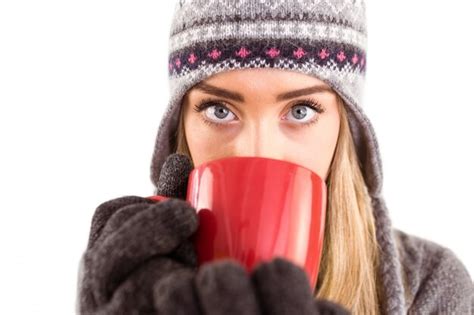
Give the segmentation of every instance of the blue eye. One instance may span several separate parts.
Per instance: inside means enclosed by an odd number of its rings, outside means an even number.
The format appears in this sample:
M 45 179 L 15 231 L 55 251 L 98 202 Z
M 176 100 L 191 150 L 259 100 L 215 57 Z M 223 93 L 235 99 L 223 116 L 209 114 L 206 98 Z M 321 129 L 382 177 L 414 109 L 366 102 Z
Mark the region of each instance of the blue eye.
M 306 99 L 302 101 L 297 101 L 296 105 L 292 106 L 291 111 L 288 113 L 292 116 L 297 119 L 285 119 L 287 120 L 296 122 L 304 126 L 309 126 L 317 122 L 319 118 L 319 115 L 325 112 L 324 107 L 313 99 L 309 98 L 311 99 Z
M 234 117 L 236 117 L 228 108 L 220 105 L 210 105 L 212 106 L 208 106 L 205 110 L 205 114 L 208 119 L 217 123 L 226 122 L 232 121 Z M 225 119 L 228 118 L 230 119 Z
M 231 112 L 224 104 L 218 101 L 206 99 L 194 106 L 194 110 L 199 113 L 200 112 L 205 111 L 203 121 L 207 124 L 218 127 L 225 126 L 229 122 L 233 120 L 237 116 Z
M 287 120 L 298 122 L 302 122 L 304 123 L 309 121 L 316 115 L 316 111 L 312 109 L 308 110 L 308 106 L 302 105 L 298 105 L 293 107 L 292 108 L 290 112 L 289 111 L 290 116 L 295 117 L 295 119 L 289 119 Z

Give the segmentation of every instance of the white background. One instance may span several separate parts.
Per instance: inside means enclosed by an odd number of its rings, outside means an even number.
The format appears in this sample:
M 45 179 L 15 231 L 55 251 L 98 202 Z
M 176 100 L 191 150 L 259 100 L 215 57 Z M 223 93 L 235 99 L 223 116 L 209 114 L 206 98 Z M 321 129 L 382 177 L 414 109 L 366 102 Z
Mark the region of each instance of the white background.
M 149 176 L 149 167 L 158 124 L 168 99 L 167 56 L 168 33 L 174 1 L 51 1 L 2 0 L 0 4 L 0 242 L 0 314 L 74 314 L 78 262 L 87 242 L 90 220 L 97 205 L 107 200 L 129 194 L 149 196 L 153 189 Z M 450 247 L 474 275 L 473 233 L 474 157 L 472 138 L 474 134 L 472 88 L 474 68 L 471 31 L 474 27 L 469 1 L 371 1 L 368 6 L 369 38 L 367 85 L 365 107 L 377 133 L 382 155 L 385 178 L 384 191 L 395 227 Z

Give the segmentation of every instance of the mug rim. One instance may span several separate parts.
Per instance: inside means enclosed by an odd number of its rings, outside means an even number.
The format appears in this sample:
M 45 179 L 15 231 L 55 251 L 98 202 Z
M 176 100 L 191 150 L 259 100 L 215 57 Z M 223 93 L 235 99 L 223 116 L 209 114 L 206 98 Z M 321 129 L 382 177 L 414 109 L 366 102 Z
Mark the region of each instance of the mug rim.
M 270 161 L 274 163 L 281 163 L 285 164 L 290 165 L 296 168 L 300 168 L 305 170 L 316 176 L 324 183 L 326 183 L 325 182 L 321 176 L 317 173 L 305 166 L 286 160 L 277 159 L 273 158 L 256 156 L 231 156 L 229 157 L 224 157 L 205 162 L 195 167 L 194 166 L 193 172 L 198 169 L 201 169 L 210 165 L 210 164 L 219 163 L 229 160 L 242 160 L 246 159 L 248 160 L 252 159 L 259 160 L 265 160 Z

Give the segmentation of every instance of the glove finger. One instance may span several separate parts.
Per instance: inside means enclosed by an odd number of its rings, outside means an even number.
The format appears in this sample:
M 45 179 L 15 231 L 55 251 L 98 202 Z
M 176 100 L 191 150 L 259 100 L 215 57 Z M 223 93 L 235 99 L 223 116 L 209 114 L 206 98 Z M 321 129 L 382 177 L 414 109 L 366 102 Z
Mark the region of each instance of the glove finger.
M 343 306 L 325 299 L 317 299 L 315 300 L 314 301 L 314 309 L 318 311 L 317 312 L 316 314 L 321 315 L 350 315 L 350 312 Z
M 219 314 L 260 314 L 257 298 L 250 278 L 246 270 L 238 263 L 232 260 L 223 260 L 205 264 L 198 271 L 195 282 L 197 294 L 204 314 L 208 315 Z
M 303 269 L 287 260 L 280 258 L 276 258 L 271 261 L 262 263 L 256 267 L 252 273 L 252 279 L 255 286 L 262 310 L 264 314 L 314 314 L 313 298 L 308 278 Z
M 174 314 L 176 315 L 201 314 L 199 303 L 194 287 L 194 283 L 195 271 L 188 269 L 181 269 L 169 274 L 157 281 L 153 289 L 154 297 L 154 305 L 158 314 Z
M 191 240 L 187 240 L 187 241 L 182 242 L 174 251 L 170 253 L 169 257 L 170 257 L 179 261 L 188 266 L 193 267 L 197 267 L 198 262 L 197 261 L 197 254 L 193 244 Z
M 183 265 L 173 260 L 163 257 L 158 257 L 149 260 L 131 273 L 117 288 L 109 300 L 99 308 L 98 314 L 155 314 L 153 290 L 154 284 L 162 278 L 168 275 L 184 269 Z
M 103 228 L 99 236 L 96 240 L 95 244 L 99 244 L 106 238 L 110 235 L 114 233 L 126 222 L 132 217 L 142 211 L 149 208 L 152 204 L 144 203 L 140 203 L 134 204 L 127 205 L 119 209 L 112 215 L 110 217 Z
M 91 262 L 90 273 L 91 281 L 93 281 L 94 295 L 97 299 L 104 297 L 108 298 L 120 282 L 124 280 L 129 273 L 146 260 L 157 255 L 167 255 L 180 244 L 188 239 L 196 230 L 198 226 L 198 219 L 195 209 L 186 202 L 178 199 L 169 199 L 152 205 L 132 217 L 117 230 L 106 238 L 94 248 L 87 252 Z
M 187 189 L 189 176 L 193 168 L 192 162 L 187 155 L 177 153 L 173 153 L 167 157 L 161 169 L 156 191 L 155 194 L 182 199 L 186 199 Z
M 89 239 L 87 249 L 91 248 L 94 244 L 97 239 L 100 235 L 103 228 L 111 216 L 118 210 L 123 207 L 128 205 L 133 204 L 141 203 L 150 204 L 155 201 L 138 196 L 124 196 L 119 198 L 118 198 L 107 201 L 99 205 L 96 209 L 92 218 Z

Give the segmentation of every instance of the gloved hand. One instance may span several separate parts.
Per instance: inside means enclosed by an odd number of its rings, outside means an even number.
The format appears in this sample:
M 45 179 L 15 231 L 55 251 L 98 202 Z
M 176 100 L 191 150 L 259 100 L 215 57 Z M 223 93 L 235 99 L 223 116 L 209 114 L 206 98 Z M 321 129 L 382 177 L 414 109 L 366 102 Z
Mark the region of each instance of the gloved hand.
M 205 264 L 201 266 L 197 273 L 190 270 L 182 269 L 167 275 L 158 280 L 154 288 L 154 299 L 155 307 L 159 314 L 201 314 L 212 315 L 216 314 L 237 315 L 245 314 L 250 315 L 262 314 L 283 315 L 345 315 L 350 314 L 345 308 L 338 304 L 322 299 L 317 300 L 313 297 L 307 276 L 302 268 L 283 258 L 276 258 L 271 261 L 259 264 L 250 274 L 237 262 L 233 260 L 222 260 Z
M 92 220 L 88 246 L 82 258 L 79 283 L 79 293 L 78 306 L 81 314 L 154 314 L 152 287 L 159 278 L 176 270 L 192 272 L 197 268 L 197 261 L 193 246 L 189 238 L 197 229 L 198 225 L 196 210 L 185 201 L 187 180 L 192 167 L 188 158 L 182 155 L 172 154 L 164 163 L 160 177 L 157 194 L 175 198 L 159 202 L 137 196 L 125 196 L 102 203 L 96 210 Z

